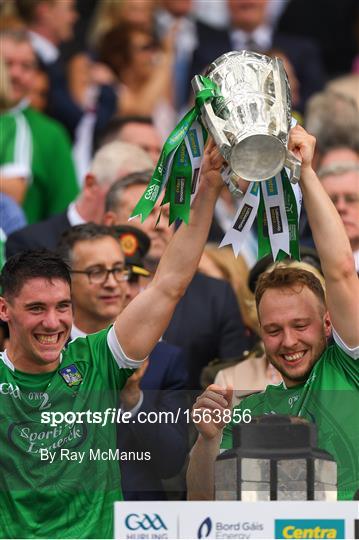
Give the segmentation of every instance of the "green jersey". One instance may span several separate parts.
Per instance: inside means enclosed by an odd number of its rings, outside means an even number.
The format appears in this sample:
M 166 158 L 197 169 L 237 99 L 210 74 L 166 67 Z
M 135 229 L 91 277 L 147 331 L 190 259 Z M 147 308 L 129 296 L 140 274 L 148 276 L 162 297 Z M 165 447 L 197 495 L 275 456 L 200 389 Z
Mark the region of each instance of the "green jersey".
M 30 179 L 23 204 L 28 223 L 33 223 L 45 219 L 54 214 L 64 211 L 67 207 L 76 197 L 79 191 L 71 150 L 70 142 L 62 125 L 32 108 L 20 104 L 17 108 L 4 114 L 0 115 L 0 172 L 3 178 L 14 176 L 24 176 Z
M 32 374 L 24 373 L 15 369 L 5 351 L 0 359 L 0 538 L 113 538 L 113 502 L 122 499 L 118 454 L 116 450 L 116 423 L 108 421 L 105 425 L 90 422 L 84 417 L 82 422 L 71 419 L 62 421 L 55 426 L 43 422 L 44 414 L 53 412 L 74 413 L 89 411 L 103 413 L 108 408 L 117 408 L 120 391 L 139 363 L 127 359 L 118 343 L 113 328 L 72 341 L 63 353 L 59 368 L 52 373 Z M 104 454 L 108 460 L 100 459 Z
M 313 368 L 309 377 L 305 383 L 287 389 L 283 383 L 275 386 L 270 384 L 265 391 L 251 396 L 243 400 L 236 408 L 241 410 L 248 409 L 253 417 L 265 414 L 282 414 L 303 417 L 316 424 L 318 436 L 318 447 L 327 451 L 334 457 L 338 467 L 338 500 L 351 500 L 359 486 L 359 368 L 358 349 L 351 351 L 345 347 L 338 336 L 335 336 L 336 343 L 325 350 Z M 233 420 L 225 427 L 221 448 L 226 449 L 232 448 L 232 428 L 234 424 Z

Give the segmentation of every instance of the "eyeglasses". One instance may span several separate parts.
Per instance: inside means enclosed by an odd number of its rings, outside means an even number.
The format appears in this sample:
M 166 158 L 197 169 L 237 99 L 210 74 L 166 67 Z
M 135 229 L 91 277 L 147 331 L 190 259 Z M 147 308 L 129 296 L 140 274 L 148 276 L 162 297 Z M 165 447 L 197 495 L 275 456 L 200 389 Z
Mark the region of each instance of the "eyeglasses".
M 334 205 L 338 203 L 340 199 L 343 199 L 345 203 L 349 205 L 354 204 L 359 202 L 359 194 L 357 193 L 344 193 L 346 194 L 334 195 L 330 195 L 330 197 Z
M 105 283 L 108 279 L 109 275 L 112 274 L 117 283 L 128 281 L 129 277 L 128 271 L 121 268 L 115 267 L 111 269 L 103 268 L 97 268 L 86 270 L 71 270 L 71 273 L 86 274 L 88 278 L 90 284 L 100 284 Z

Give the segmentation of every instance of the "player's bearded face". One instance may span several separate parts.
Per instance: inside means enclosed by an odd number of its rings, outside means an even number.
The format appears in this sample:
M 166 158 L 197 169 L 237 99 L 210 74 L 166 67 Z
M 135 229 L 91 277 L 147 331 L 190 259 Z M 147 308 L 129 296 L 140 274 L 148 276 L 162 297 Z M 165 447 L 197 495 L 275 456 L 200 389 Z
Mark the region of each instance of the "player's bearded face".
M 310 289 L 304 287 L 295 291 L 288 289 L 269 289 L 264 293 L 259 306 L 259 314 L 261 325 L 261 333 L 268 359 L 278 370 L 282 375 L 287 387 L 306 381 L 314 365 L 326 347 L 326 342 L 331 330 L 329 316 L 320 302 Z
M 32 278 L 25 283 L 17 296 L 8 302 L 7 312 L 10 331 L 10 343 L 8 351 L 11 360 L 15 362 L 18 369 L 33 373 L 55 369 L 59 359 L 61 352 L 69 337 L 72 324 L 72 309 L 70 289 L 69 284 L 60 279 L 49 280 L 41 278 Z

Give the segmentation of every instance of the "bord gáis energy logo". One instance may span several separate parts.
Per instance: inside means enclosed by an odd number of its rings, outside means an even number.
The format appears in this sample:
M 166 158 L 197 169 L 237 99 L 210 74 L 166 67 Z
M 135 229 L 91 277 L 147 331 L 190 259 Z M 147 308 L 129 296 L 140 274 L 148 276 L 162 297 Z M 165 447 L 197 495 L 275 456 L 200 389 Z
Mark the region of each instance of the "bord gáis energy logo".
M 199 539 L 206 538 L 210 535 L 212 528 L 212 520 L 208 516 L 200 525 L 197 532 L 197 538 Z
M 132 531 L 140 531 L 138 530 L 147 531 L 152 530 L 156 531 L 163 530 L 167 530 L 167 528 L 160 516 L 156 513 L 150 515 L 148 514 L 142 514 L 132 513 L 127 515 L 125 520 L 125 524 L 128 529 Z
M 345 539 L 345 521 L 341 519 L 301 519 L 285 520 L 277 519 L 275 522 L 275 539 Z

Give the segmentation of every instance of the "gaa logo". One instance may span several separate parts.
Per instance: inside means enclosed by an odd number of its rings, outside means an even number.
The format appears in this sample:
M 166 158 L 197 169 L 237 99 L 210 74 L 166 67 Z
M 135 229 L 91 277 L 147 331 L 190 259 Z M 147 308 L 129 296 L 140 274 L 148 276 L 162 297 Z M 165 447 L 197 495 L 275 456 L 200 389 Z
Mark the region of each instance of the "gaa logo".
M 160 516 L 157 514 L 150 515 L 146 514 L 137 514 L 133 513 L 126 516 L 125 523 L 127 528 L 133 531 L 140 530 L 147 531 L 151 529 L 158 531 L 162 529 L 167 530 L 167 528 Z
M 2 382 L 4 383 L 0 383 L 0 394 L 7 395 L 14 398 L 15 399 L 21 399 L 20 389 L 18 385 L 14 385 L 11 383 Z

